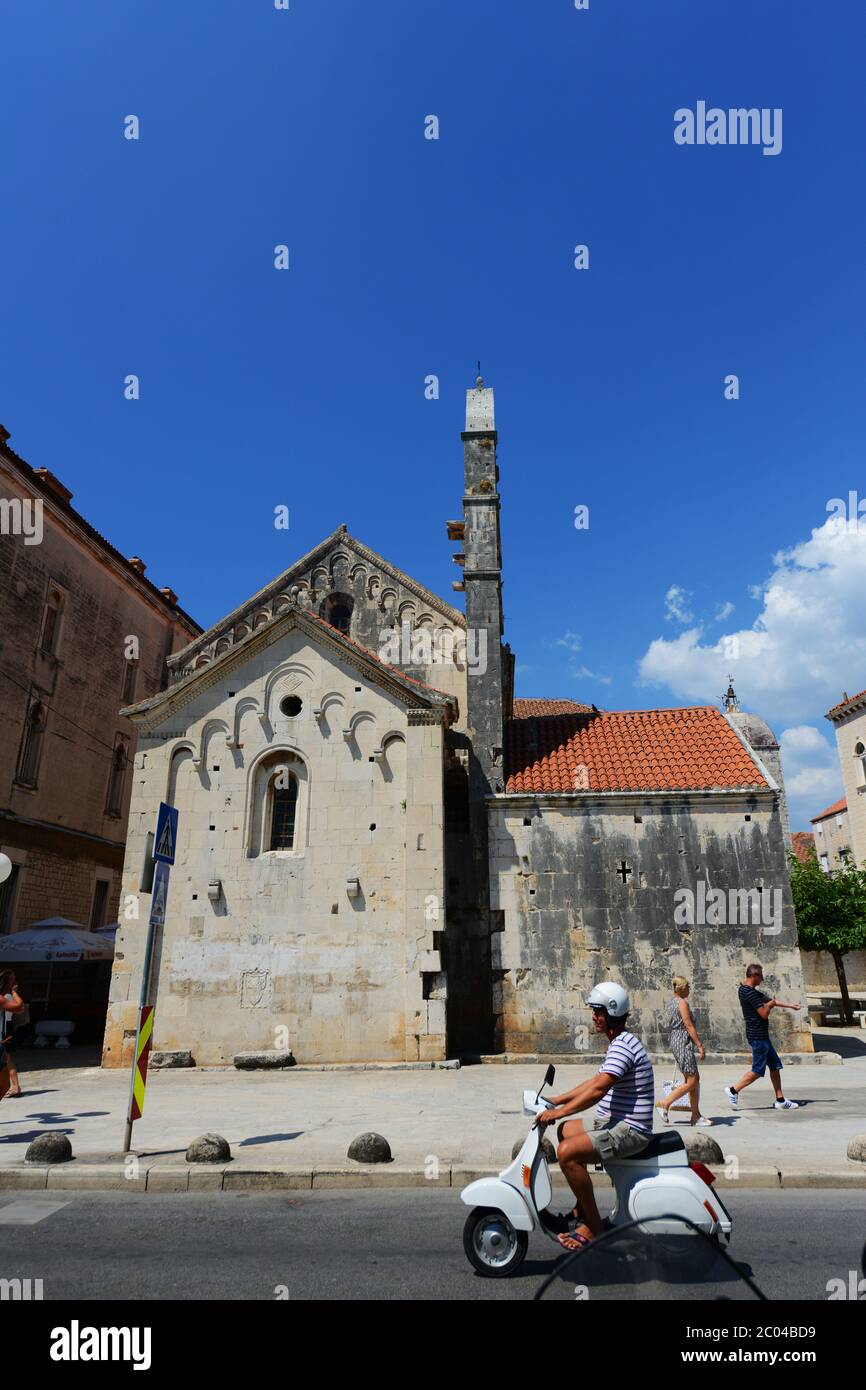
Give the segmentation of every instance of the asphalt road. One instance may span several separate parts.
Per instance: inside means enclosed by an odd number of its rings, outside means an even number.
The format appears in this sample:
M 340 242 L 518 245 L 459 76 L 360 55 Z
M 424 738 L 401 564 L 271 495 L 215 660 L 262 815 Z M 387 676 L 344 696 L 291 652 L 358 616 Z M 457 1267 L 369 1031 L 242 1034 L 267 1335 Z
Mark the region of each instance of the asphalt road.
M 531 1298 L 557 1259 L 552 1243 L 535 1235 L 519 1275 L 506 1280 L 482 1279 L 471 1270 L 461 1247 L 464 1210 L 456 1193 L 438 1190 L 399 1189 L 280 1194 L 147 1195 L 116 1192 L 4 1194 L 0 1200 L 0 1278 L 42 1278 L 45 1300 L 166 1299 L 398 1299 L 457 1300 Z M 748 1269 L 764 1292 L 773 1299 L 826 1299 L 829 1279 L 847 1279 L 858 1268 L 866 1231 L 866 1194 L 836 1191 L 742 1192 L 728 1199 L 735 1225 L 730 1255 Z M 633 1296 L 659 1297 L 659 1290 L 637 1286 Z M 606 1297 L 601 1286 L 590 1297 Z

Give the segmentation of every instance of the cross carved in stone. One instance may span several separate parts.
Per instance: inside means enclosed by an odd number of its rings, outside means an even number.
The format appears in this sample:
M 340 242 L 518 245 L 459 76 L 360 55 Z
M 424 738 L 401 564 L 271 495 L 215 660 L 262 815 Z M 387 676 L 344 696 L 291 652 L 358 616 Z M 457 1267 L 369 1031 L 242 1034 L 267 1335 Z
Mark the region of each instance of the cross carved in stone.
M 621 878 L 624 885 L 626 884 L 628 878 L 632 873 L 633 871 L 630 865 L 629 866 L 625 860 L 622 860 L 616 872 Z

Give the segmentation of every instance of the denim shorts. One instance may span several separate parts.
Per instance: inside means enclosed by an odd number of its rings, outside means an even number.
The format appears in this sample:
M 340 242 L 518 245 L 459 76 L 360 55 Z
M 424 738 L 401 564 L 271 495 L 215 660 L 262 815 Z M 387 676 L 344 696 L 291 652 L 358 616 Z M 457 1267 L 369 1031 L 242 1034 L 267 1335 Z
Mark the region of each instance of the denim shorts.
M 751 1070 L 757 1076 L 762 1077 L 768 1065 L 771 1070 L 781 1070 L 783 1065 L 771 1042 L 767 1039 L 751 1042 L 752 1052 Z
M 596 1121 L 591 1136 L 594 1148 L 603 1163 L 637 1155 L 649 1144 L 652 1136 L 636 1129 L 625 1121 Z

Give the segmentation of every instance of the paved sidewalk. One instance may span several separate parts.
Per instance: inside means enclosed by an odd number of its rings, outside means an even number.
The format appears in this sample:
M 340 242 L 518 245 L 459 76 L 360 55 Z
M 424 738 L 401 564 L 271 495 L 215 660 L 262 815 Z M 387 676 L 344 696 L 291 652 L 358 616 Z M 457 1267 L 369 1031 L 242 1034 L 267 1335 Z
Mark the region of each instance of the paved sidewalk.
M 499 1170 L 529 1123 L 521 1112 L 521 1089 L 540 1085 L 544 1065 L 479 1065 L 451 1070 L 304 1071 L 166 1070 L 150 1072 L 144 1118 L 134 1126 L 134 1144 L 140 1166 L 123 1168 L 120 1155 L 129 1082 L 128 1073 L 87 1067 L 36 1070 L 21 1056 L 24 1097 L 0 1103 L 0 1187 L 118 1186 L 127 1181 L 156 1190 L 182 1190 L 205 1187 L 461 1184 L 472 1175 Z M 769 1081 L 760 1082 L 745 1092 L 737 1112 L 731 1110 L 721 1088 L 744 1071 L 743 1064 L 703 1067 L 702 1109 L 719 1123 L 703 1132 L 717 1140 L 726 1158 L 726 1177 L 747 1186 L 866 1186 L 866 1165 L 846 1159 L 848 1140 L 866 1130 L 866 1041 L 853 1030 L 840 1032 L 828 1044 L 844 1053 L 843 1065 L 810 1065 L 785 1068 L 787 1094 L 803 1103 L 797 1112 L 774 1112 Z M 75 1161 L 49 1168 L 22 1165 L 28 1143 L 49 1129 L 69 1135 Z M 221 1134 L 230 1142 L 234 1161 L 228 1165 L 186 1165 L 184 1152 L 192 1139 L 208 1130 Z M 370 1168 L 354 1164 L 346 1156 L 351 1139 L 369 1129 L 386 1136 L 395 1162 Z M 571 1065 L 558 1067 L 555 1091 L 566 1090 L 592 1074 L 593 1067 Z M 658 1091 L 669 1068 L 656 1066 Z

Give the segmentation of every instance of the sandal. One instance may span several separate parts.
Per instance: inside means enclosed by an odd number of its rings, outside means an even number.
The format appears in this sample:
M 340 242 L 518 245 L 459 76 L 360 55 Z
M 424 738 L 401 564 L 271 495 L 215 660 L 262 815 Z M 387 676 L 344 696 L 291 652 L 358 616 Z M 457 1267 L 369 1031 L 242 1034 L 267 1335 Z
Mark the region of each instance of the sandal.
M 567 1252 L 572 1253 L 584 1249 L 591 1243 L 591 1239 L 576 1231 L 572 1233 L 560 1233 L 556 1238 L 558 1242 Z
M 661 1114 L 663 1125 L 670 1125 L 669 1107 L 664 1106 L 661 1102 L 657 1102 L 655 1107 Z
M 691 1121 L 691 1126 L 696 1126 L 694 1125 L 709 1127 L 714 1125 L 714 1121 L 710 1118 L 700 1115 L 696 1121 Z

